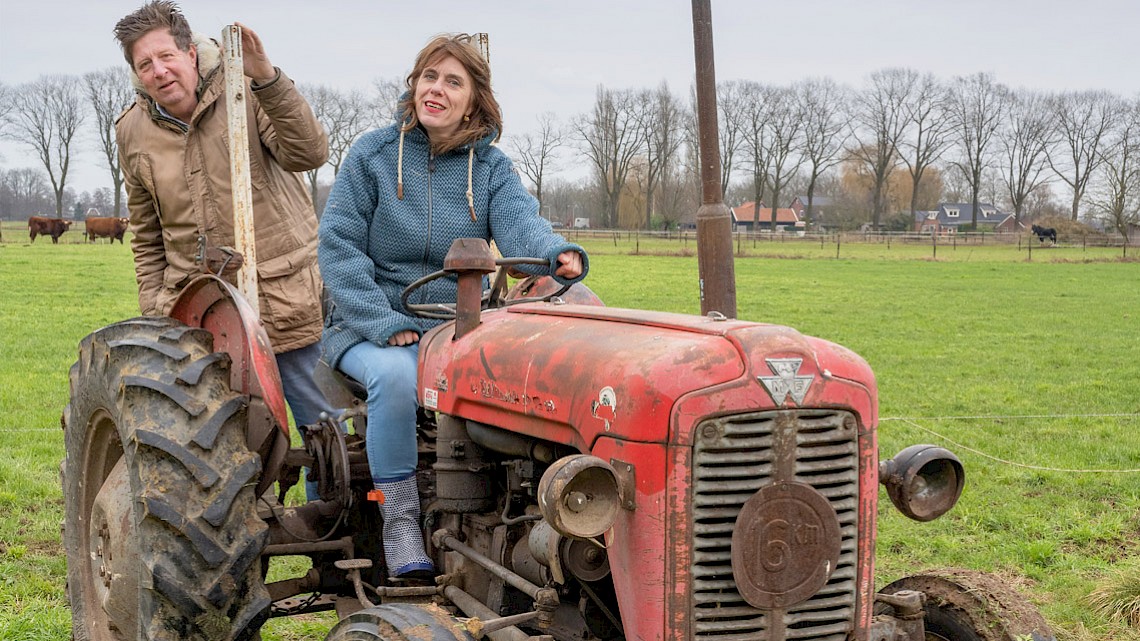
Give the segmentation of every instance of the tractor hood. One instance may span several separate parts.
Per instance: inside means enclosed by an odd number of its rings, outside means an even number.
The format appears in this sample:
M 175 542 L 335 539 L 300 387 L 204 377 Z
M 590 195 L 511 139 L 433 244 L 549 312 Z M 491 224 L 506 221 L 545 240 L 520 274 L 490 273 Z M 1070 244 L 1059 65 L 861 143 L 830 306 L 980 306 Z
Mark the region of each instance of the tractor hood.
M 531 303 L 483 313 L 481 326 L 455 341 L 453 322 L 436 327 L 420 341 L 419 401 L 427 409 L 501 427 L 588 451 L 599 437 L 650 443 L 691 444 L 693 425 L 706 417 L 786 407 L 843 407 L 853 409 L 872 425 L 877 422 L 873 375 L 866 362 L 852 351 L 783 326 L 687 315 L 582 305 Z

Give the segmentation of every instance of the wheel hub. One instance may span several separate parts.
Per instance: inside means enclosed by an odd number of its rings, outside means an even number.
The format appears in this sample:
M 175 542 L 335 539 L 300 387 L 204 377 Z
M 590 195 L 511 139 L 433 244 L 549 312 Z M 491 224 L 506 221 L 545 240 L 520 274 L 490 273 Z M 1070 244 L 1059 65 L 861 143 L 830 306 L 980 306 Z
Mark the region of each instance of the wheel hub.
M 126 634 L 134 633 L 137 623 L 138 587 L 138 551 L 130 544 L 135 538 L 127 467 L 121 458 L 104 482 L 92 506 L 90 536 L 92 582 L 97 602 L 107 615 L 109 630 Z

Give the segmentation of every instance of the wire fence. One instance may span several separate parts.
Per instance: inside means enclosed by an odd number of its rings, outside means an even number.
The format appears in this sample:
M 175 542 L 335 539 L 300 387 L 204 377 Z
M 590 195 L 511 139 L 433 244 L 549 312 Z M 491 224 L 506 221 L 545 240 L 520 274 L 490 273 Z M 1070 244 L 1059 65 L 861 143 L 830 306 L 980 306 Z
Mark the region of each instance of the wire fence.
M 1073 474 L 1140 474 L 1140 468 L 1064 468 L 1039 465 L 1002 458 L 963 443 L 918 422 L 960 421 L 1054 420 L 1088 418 L 1102 418 L 1135 419 L 1140 418 L 1140 413 L 1100 413 L 1102 414 L 1014 415 L 922 417 L 885 417 L 880 419 L 880 430 L 883 423 L 896 422 L 904 424 L 935 437 L 955 447 L 998 463 L 1023 469 Z

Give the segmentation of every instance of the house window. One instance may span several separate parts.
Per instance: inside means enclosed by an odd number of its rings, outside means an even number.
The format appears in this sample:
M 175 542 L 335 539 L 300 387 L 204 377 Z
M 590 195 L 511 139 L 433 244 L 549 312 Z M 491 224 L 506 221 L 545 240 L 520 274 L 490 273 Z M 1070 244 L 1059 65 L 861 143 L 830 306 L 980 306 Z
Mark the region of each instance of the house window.
M 959 210 L 955 208 L 956 209 L 947 209 L 947 217 L 950 218 L 955 218 L 959 217 Z

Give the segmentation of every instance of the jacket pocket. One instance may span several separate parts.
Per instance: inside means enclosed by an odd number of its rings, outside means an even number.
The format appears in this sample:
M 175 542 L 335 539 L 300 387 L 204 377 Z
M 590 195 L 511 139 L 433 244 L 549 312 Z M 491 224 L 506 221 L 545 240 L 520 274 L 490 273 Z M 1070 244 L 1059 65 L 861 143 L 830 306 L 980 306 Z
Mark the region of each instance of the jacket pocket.
M 145 190 L 150 197 L 154 211 L 160 221 L 162 218 L 162 213 L 157 196 L 156 184 L 154 179 L 150 156 L 145 153 L 140 153 L 136 167 L 136 173 Z
M 322 314 L 320 295 L 322 285 L 316 261 L 309 257 L 299 265 L 292 261 L 293 255 L 288 254 L 258 263 L 260 305 L 266 322 L 281 331 L 321 322 Z

